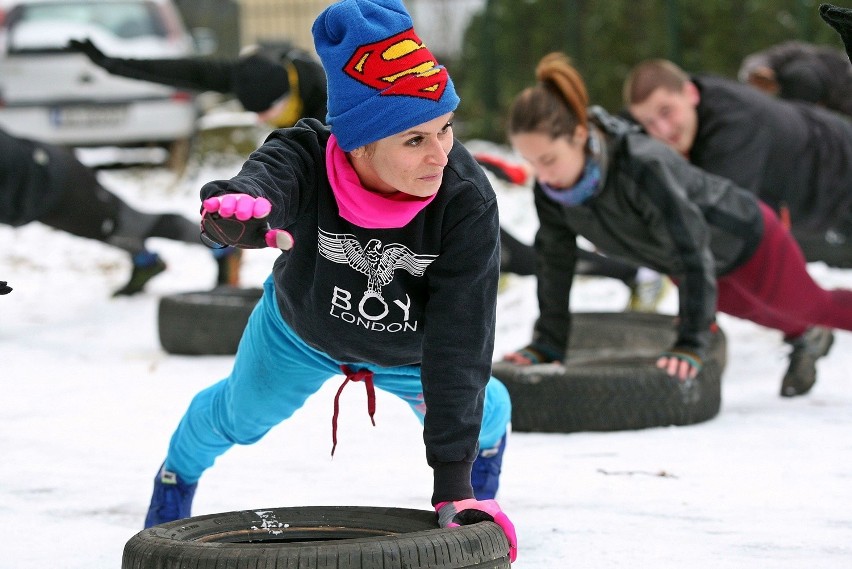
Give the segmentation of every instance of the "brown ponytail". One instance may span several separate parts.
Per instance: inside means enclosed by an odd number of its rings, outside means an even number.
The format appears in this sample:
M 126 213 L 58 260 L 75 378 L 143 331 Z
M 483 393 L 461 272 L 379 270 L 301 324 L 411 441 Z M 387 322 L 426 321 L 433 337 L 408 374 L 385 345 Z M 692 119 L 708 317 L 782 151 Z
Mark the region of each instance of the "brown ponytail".
M 542 58 L 536 68 L 537 85 L 527 88 L 516 97 L 509 110 L 508 135 L 533 132 L 543 132 L 554 138 L 565 136 L 572 136 L 579 125 L 587 126 L 588 93 L 583 80 L 566 55 L 557 52 L 549 54 Z

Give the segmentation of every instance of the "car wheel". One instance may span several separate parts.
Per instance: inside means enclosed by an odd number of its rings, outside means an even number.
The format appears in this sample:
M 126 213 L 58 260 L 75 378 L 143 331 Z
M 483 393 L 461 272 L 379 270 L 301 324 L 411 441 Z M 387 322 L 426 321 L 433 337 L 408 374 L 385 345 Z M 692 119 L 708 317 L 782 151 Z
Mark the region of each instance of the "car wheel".
M 196 569 L 234 569 L 246 567 L 332 567 L 340 569 L 385 569 L 454 568 L 509 569 L 509 547 L 504 533 L 495 523 L 487 522 L 446 529 L 438 528 L 435 512 L 410 509 L 342 506 L 322 507 L 314 506 L 241 511 L 193 517 L 148 528 L 133 536 L 125 545 L 121 569 L 150 569 L 168 567 L 192 567 Z
M 248 288 L 218 287 L 208 291 L 186 292 L 163 296 L 160 300 L 158 311 L 158 328 L 160 343 L 165 351 L 172 354 L 187 355 L 230 355 L 235 354 L 243 331 L 251 313 L 263 293 L 263 288 Z
M 506 385 L 512 399 L 512 429 L 521 432 L 558 432 L 630 430 L 669 425 L 686 425 L 709 420 L 718 414 L 721 403 L 721 376 L 726 363 L 726 339 L 722 330 L 716 327 L 701 371 L 695 379 L 682 383 L 654 366 L 659 353 L 671 346 L 676 337 L 674 316 L 650 313 L 626 312 L 622 313 L 573 313 L 571 340 L 566 363 L 519 366 L 505 362 L 495 362 L 491 373 Z

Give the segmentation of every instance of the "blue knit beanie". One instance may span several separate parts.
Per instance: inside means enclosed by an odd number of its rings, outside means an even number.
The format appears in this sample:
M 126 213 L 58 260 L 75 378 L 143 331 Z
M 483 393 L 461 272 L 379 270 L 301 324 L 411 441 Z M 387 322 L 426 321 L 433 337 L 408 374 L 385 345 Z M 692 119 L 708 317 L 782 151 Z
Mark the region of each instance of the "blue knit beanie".
M 427 122 L 455 110 L 459 100 L 446 69 L 441 67 L 413 30 L 413 23 L 401 0 L 342 0 L 331 5 L 318 16 L 312 27 L 315 46 L 326 72 L 328 88 L 328 107 L 327 121 L 343 150 L 348 151 Z

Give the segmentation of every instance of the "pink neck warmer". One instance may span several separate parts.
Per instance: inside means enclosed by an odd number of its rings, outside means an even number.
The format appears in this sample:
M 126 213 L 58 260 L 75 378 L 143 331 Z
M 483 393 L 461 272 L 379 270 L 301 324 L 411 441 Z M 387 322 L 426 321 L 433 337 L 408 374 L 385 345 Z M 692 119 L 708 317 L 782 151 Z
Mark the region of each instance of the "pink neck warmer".
M 343 150 L 339 148 L 335 135 L 330 135 L 326 151 L 326 166 L 328 178 L 337 202 L 340 216 L 359 227 L 378 229 L 398 228 L 406 225 L 424 208 L 433 200 L 436 194 L 425 198 L 421 198 L 400 192 L 385 194 L 370 191 L 364 188 Z

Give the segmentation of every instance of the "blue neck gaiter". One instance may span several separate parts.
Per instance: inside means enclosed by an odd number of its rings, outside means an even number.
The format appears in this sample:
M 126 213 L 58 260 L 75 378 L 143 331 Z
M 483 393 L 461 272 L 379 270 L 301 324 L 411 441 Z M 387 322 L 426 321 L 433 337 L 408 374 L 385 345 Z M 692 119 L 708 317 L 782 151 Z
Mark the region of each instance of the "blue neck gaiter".
M 577 183 L 568 188 L 553 188 L 541 182 L 538 183 L 547 196 L 553 200 L 563 205 L 570 206 L 574 206 L 582 204 L 599 191 L 601 176 L 601 171 L 598 162 L 590 157 L 586 161 L 583 173 Z

